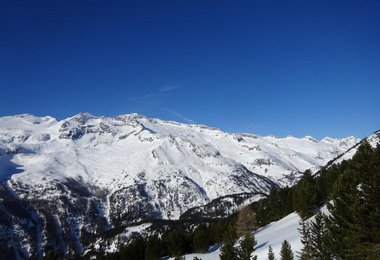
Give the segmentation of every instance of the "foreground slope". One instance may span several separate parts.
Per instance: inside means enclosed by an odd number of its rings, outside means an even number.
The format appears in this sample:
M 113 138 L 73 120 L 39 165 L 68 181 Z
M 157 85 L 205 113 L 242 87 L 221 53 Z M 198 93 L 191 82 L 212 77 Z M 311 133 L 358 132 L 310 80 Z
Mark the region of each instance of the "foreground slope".
M 298 257 L 298 252 L 300 252 L 303 246 L 301 242 L 301 235 L 299 231 L 301 227 L 300 223 L 301 219 L 299 215 L 294 212 L 277 221 L 271 223 L 261 228 L 254 232 L 254 236 L 257 242 L 253 255 L 257 256 L 259 260 L 263 260 L 267 259 L 269 246 L 271 246 L 275 255 L 276 259 L 280 259 L 281 244 L 285 239 L 289 242 L 291 246 L 296 259 L 300 258 Z M 200 254 L 193 254 L 185 255 L 185 260 L 191 260 L 195 257 L 201 258 L 203 260 L 216 260 L 220 259 L 220 245 L 210 248 L 210 253 Z M 324 206 L 315 213 L 320 211 L 324 213 L 324 214 L 328 214 L 327 206 Z M 312 217 L 307 220 L 307 222 L 314 221 L 315 217 Z
M 279 253 L 281 249 L 281 244 L 285 239 L 290 243 L 294 252 L 298 251 L 302 248 L 302 244 L 300 239 L 300 235 L 298 231 L 300 218 L 297 213 L 291 213 L 291 214 L 278 221 L 274 222 L 263 227 L 258 230 L 254 233 L 255 238 L 257 242 L 254 253 L 253 254 L 258 256 L 258 260 L 263 260 L 267 259 L 269 245 L 272 247 L 274 252 L 277 259 L 281 259 Z M 197 257 L 203 260 L 219 260 L 220 250 L 221 248 L 220 245 L 213 248 L 210 248 L 210 252 L 202 254 L 198 253 L 193 254 L 185 255 L 185 260 L 192 260 Z
M 7 248 L 6 255 L 23 257 L 34 256 L 41 257 L 44 252 L 51 251 L 66 255 L 81 254 L 86 243 L 109 228 L 153 218 L 175 219 L 188 209 L 208 203 L 212 200 L 225 195 L 248 193 L 266 194 L 273 187 L 291 184 L 296 181 L 302 171 L 309 168 L 317 169 L 355 144 L 358 140 L 352 137 L 338 140 L 329 138 L 319 141 L 309 137 L 299 139 L 293 137 L 281 138 L 225 133 L 218 129 L 199 125 L 189 125 L 152 119 L 135 114 L 116 117 L 97 117 L 85 113 L 60 121 L 50 117 L 37 117 L 30 115 L 22 115 L 0 118 L 0 222 L 1 244 Z

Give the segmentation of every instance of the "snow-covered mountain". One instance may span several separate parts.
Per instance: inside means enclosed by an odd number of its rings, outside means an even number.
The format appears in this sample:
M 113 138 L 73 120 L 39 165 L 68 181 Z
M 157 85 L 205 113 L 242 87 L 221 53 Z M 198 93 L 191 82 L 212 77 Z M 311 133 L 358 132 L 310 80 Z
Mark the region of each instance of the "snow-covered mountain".
M 290 137 L 278 138 L 271 136 L 264 137 L 248 134 L 232 134 L 202 125 L 190 125 L 147 118 L 137 114 L 123 115 L 116 117 L 96 117 L 87 113 L 82 113 L 59 122 L 51 117 L 37 117 L 30 115 L 19 115 L 0 118 L 0 245 L 8 245 L 4 255 L 27 257 L 32 256 L 41 257 L 43 252 L 52 251 L 70 255 L 82 253 L 87 242 L 109 228 L 153 218 L 175 219 L 188 209 L 207 204 L 217 198 L 231 194 L 266 193 L 275 186 L 292 185 L 306 168 L 315 171 L 360 141 L 353 137 L 341 139 L 326 138 L 320 141 L 308 136 L 301 138 Z
M 339 156 L 329 163 L 337 164 L 340 163 L 344 160 L 348 160 L 352 158 L 356 153 L 358 149 L 360 144 L 365 140 L 374 148 L 380 143 L 380 130 L 378 130 L 371 135 L 366 138 L 363 139 L 358 143 L 349 149 L 344 153 Z

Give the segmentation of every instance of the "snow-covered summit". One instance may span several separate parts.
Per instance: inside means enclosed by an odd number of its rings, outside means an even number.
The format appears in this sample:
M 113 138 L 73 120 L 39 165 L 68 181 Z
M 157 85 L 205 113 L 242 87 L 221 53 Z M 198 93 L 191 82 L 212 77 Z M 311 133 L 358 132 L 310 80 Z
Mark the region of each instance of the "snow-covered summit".
M 376 131 L 374 133 L 363 139 L 358 143 L 350 148 L 348 148 L 346 152 L 342 154 L 332 162 L 335 164 L 341 163 L 344 160 L 348 160 L 352 158 L 356 153 L 358 149 L 360 143 L 365 140 L 366 141 L 374 148 L 378 145 L 380 145 L 380 130 Z M 352 137 L 348 137 L 352 140 L 354 138 Z M 340 141 L 340 143 L 345 143 L 342 141 Z
M 51 117 L 37 117 L 30 115 L 21 115 L 0 118 L 0 150 L 17 150 L 17 145 L 33 152 L 26 156 L 22 153 L 15 154 L 12 161 L 20 165 L 24 171 L 13 178 L 21 181 L 28 175 L 31 181 L 46 178 L 47 167 L 57 168 L 51 176 L 82 178 L 90 182 L 95 182 L 112 189 L 113 182 L 128 184 L 132 178 L 125 179 L 123 175 L 134 176 L 140 172 L 151 173 L 147 176 L 160 177 L 162 172 L 180 172 L 191 178 L 203 188 L 209 198 L 225 195 L 212 189 L 210 183 L 214 183 L 213 177 L 227 176 L 237 168 L 264 176 L 281 185 L 290 185 L 298 174 L 309 168 L 316 169 L 347 150 L 359 141 L 357 138 L 351 137 L 341 139 L 325 138 L 319 141 L 309 136 L 302 138 L 291 137 L 277 138 L 273 136 L 264 137 L 248 134 L 232 134 L 223 132 L 219 129 L 200 125 L 189 125 L 175 122 L 149 118 L 138 114 L 121 115 L 115 118 L 109 117 L 98 117 L 88 113 L 80 113 L 72 117 L 59 121 Z M 241 188 L 231 188 L 228 192 L 242 192 Z M 74 169 L 76 163 L 86 166 L 86 172 L 82 166 Z M 36 170 L 36 162 L 40 171 Z
M 354 144 L 358 142 L 358 139 L 352 136 L 348 136 L 350 137 L 342 138 L 336 138 L 326 137 L 321 140 L 321 142 L 326 143 L 335 144 L 341 146 L 339 147 L 344 147 L 347 149 L 351 148 L 353 143 L 355 143 Z
M 158 216 L 165 218 L 176 218 L 187 209 L 207 203 L 218 197 L 233 194 L 252 192 L 267 192 L 276 185 L 292 185 L 306 169 L 316 170 L 357 143 L 358 139 L 351 137 L 339 140 L 330 138 L 318 141 L 309 136 L 302 138 L 291 137 L 277 138 L 273 136 L 264 137 L 248 134 L 237 134 L 225 133 L 219 129 L 200 125 L 191 125 L 148 118 L 138 114 L 131 114 L 114 117 L 100 117 L 87 113 L 80 113 L 72 117 L 58 121 L 50 117 L 37 117 L 30 115 L 22 115 L 0 118 L 0 157 L 5 165 L 13 165 L 0 173 L 1 180 L 8 179 L 11 187 L 15 190 L 22 186 L 34 190 L 70 180 L 79 181 L 81 184 L 102 189 L 108 194 L 107 201 L 120 199 L 128 192 L 137 188 L 143 190 L 152 206 L 151 210 Z M 112 211 L 112 205 L 105 204 L 106 209 Z
M 318 141 L 311 137 L 299 138 L 294 137 L 278 138 L 271 136 L 264 137 L 251 134 L 227 133 L 213 127 L 153 119 L 137 114 L 121 115 L 117 117 L 95 116 L 88 113 L 81 113 L 72 117 L 59 121 L 51 117 L 38 117 L 31 115 L 0 117 L 0 214 L 10 220 L 0 224 L 0 231 L 5 241 L 9 240 L 25 258 L 38 255 L 40 248 L 54 248 L 66 255 L 69 250 L 80 254 L 83 249 L 82 240 L 91 238 L 109 228 L 153 218 L 173 219 L 178 217 L 188 209 L 206 204 L 219 197 L 235 194 L 264 194 L 277 185 L 292 185 L 306 169 L 316 170 L 360 140 L 353 138 Z M 60 237 L 53 234 L 65 234 Z M 16 234 L 14 230 L 22 230 Z

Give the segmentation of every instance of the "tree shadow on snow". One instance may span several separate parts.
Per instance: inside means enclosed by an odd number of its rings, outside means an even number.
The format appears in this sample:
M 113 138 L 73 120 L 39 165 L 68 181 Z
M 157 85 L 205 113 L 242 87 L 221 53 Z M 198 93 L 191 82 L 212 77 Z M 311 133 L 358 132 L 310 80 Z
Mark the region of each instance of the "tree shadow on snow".
M 259 245 L 255 247 L 255 250 L 259 249 L 265 246 L 269 241 L 265 241 L 267 242 L 262 243 Z
M 216 244 L 210 247 L 207 252 L 210 253 L 217 251 L 221 246 L 223 244 L 219 243 L 221 244 Z

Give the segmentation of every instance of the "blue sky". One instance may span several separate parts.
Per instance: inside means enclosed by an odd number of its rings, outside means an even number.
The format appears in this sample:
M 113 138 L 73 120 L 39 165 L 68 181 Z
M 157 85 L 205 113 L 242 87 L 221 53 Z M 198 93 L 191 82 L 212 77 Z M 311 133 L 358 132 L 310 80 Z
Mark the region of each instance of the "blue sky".
M 274 1 L 270 0 L 244 1 L 73 1 L 0 1 L 0 115 L 27 113 L 53 116 L 60 119 L 85 111 L 98 115 L 113 116 L 135 112 L 152 117 L 214 126 L 230 132 L 249 132 L 263 135 L 272 134 L 279 136 L 293 135 L 298 136 L 311 135 L 317 138 L 326 136 L 341 137 L 351 135 L 362 137 L 380 128 L 379 111 L 380 89 L 380 1 L 323 0 L 319 1 Z

